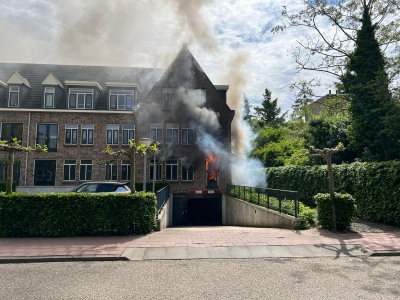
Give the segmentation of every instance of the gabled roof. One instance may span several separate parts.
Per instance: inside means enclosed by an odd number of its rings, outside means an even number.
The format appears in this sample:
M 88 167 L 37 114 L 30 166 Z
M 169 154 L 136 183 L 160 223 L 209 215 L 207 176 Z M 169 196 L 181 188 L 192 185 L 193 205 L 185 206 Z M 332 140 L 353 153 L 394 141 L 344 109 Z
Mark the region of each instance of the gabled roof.
M 50 73 L 42 83 L 44 85 L 57 85 L 64 89 L 64 88 L 61 82 L 51 73 Z
M 28 80 L 22 76 L 17 72 L 15 72 L 9 79 L 7 82 L 9 84 L 23 84 L 31 88 L 31 86 Z
M 163 69 L 153 68 L 119 67 L 101 66 L 65 65 L 38 64 L 16 63 L 0 63 L 0 80 L 7 81 L 16 71 L 22 77 L 28 78 L 31 86 L 31 89 L 22 104 L 22 108 L 41 108 L 43 100 L 43 83 L 51 73 L 59 82 L 72 81 L 89 81 L 96 82 L 103 87 L 103 91 L 101 91 L 96 109 L 106 110 L 107 106 L 107 97 L 108 89 L 105 82 L 133 83 L 134 81 L 139 87 L 139 101 L 142 101 L 157 81 L 161 75 Z M 68 90 L 64 89 L 56 108 L 59 109 L 67 109 L 66 98 Z M 3 94 L 0 98 L 0 107 L 7 107 L 7 95 Z

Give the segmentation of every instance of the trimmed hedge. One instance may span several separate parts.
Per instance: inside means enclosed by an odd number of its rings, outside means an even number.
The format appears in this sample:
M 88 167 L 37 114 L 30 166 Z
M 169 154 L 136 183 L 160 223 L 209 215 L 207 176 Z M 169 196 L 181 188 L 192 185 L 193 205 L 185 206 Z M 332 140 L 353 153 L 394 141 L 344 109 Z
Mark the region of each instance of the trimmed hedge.
M 84 236 L 100 236 L 142 234 L 152 231 L 156 224 L 156 199 L 155 194 L 140 192 L 133 194 L 106 194 L 72 193 L 28 194 L 15 193 L 11 194 L 0 193 L 0 237 L 61 237 Z
M 332 201 L 334 201 L 335 206 L 336 220 L 336 224 L 337 230 L 342 230 L 349 229 L 351 224 L 355 219 L 357 214 L 356 209 L 356 203 L 353 197 L 349 194 L 343 194 L 335 193 L 333 198 L 328 194 L 322 194 L 320 193 L 314 196 L 315 201 L 317 204 L 317 217 L 318 223 L 322 228 L 331 229 L 332 227 Z
M 0 192 L 6 192 L 6 182 L 4 181 L 0 181 Z M 14 191 L 15 193 L 16 187 L 16 182 L 14 181 L 12 185 L 12 191 Z
M 356 199 L 358 214 L 363 218 L 378 222 L 393 223 L 400 225 L 400 161 L 386 161 L 388 162 L 370 163 L 354 163 L 350 164 L 334 165 L 333 168 L 335 183 L 335 192 L 342 193 L 349 193 Z M 300 201 L 309 206 L 315 206 L 313 196 L 319 193 L 328 193 L 328 176 L 326 166 L 315 166 L 311 167 L 303 166 L 296 166 L 292 167 L 267 168 L 268 180 L 268 187 L 273 188 L 293 190 L 299 191 L 300 197 Z

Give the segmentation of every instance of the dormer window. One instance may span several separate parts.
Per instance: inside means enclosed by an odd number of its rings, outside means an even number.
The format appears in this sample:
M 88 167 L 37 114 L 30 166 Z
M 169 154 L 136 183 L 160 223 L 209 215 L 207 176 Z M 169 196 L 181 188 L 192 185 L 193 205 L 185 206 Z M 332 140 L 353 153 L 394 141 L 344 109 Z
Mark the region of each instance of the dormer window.
M 172 108 L 172 104 L 174 100 L 174 97 L 175 89 L 171 88 L 164 88 L 163 91 L 163 108 L 166 109 L 170 109 Z
M 109 104 L 110 110 L 132 110 L 135 103 L 134 102 L 134 90 L 125 90 L 111 89 L 110 92 Z
M 54 102 L 55 88 L 53 87 L 46 87 L 45 90 L 44 98 L 45 100 L 45 105 L 44 103 L 45 108 L 50 108 L 54 107 Z
M 68 106 L 69 108 L 86 109 L 93 109 L 93 95 L 94 91 L 95 90 L 91 89 L 70 88 L 69 93 L 69 97 Z
M 19 105 L 19 101 L 20 95 L 19 97 L 20 91 L 20 87 L 18 86 L 10 86 L 9 91 L 9 107 L 18 107 Z

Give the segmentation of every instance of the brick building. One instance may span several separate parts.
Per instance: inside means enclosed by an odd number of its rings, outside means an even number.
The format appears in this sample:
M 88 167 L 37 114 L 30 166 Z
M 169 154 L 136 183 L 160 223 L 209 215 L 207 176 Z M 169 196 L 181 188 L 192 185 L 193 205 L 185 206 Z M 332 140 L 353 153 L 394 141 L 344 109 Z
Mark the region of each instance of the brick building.
M 156 157 L 157 171 L 153 174 L 154 157 L 147 157 L 146 178 L 171 182 L 171 192 L 178 195 L 186 194 L 194 190 L 219 190 L 223 193 L 230 182 L 231 123 L 235 113 L 226 104 L 227 86 L 214 86 L 185 45 L 166 70 L 146 68 L 85 66 L 8 63 L 0 63 L 0 131 L 2 141 L 16 137 L 22 141 L 22 146 L 47 145 L 49 153 L 16 153 L 17 160 L 14 166 L 14 177 L 20 191 L 65 191 L 86 181 L 95 180 L 129 180 L 129 162 L 123 159 L 107 166 L 101 161 L 105 159 L 103 151 L 107 144 L 116 149 L 127 147 L 129 139 L 151 138 L 160 142 L 161 153 Z M 143 181 L 144 162 L 142 157 L 136 156 L 136 181 Z M 0 162 L 0 181 L 5 179 L 6 166 Z M 0 158 L 3 163 L 7 153 L 0 151 Z

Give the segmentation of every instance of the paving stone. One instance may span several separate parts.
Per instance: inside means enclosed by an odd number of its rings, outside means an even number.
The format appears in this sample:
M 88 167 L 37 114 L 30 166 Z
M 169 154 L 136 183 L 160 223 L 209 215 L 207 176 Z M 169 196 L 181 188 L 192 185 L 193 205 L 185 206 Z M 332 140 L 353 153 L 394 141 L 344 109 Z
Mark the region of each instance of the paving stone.
M 166 252 L 165 259 L 188 259 L 188 252 L 187 247 L 168 247 L 170 248 L 166 248 Z
M 208 247 L 209 254 L 209 258 L 215 259 L 218 258 L 224 259 L 231 258 L 231 257 L 230 253 L 227 247 L 210 247 L 209 249 Z
M 253 257 L 247 246 L 236 246 L 234 247 L 228 247 L 228 248 L 231 258 L 253 258 Z
M 192 248 L 188 248 L 188 259 L 205 259 L 209 258 L 209 254 L 208 247 L 194 247 Z
M 292 257 L 294 256 L 292 252 L 290 250 L 290 246 L 268 246 L 268 249 L 271 253 L 271 257 L 280 257 L 284 258 L 288 257 Z
M 146 248 L 126 248 L 121 257 L 125 257 L 129 259 L 130 260 L 142 260 L 145 252 Z
M 143 258 L 144 260 L 148 260 L 165 259 L 166 257 L 166 249 L 168 248 L 146 248 Z
M 270 257 L 272 256 L 271 252 L 268 250 L 268 246 L 249 246 L 247 247 L 251 254 L 253 258 L 257 258 Z
M 293 256 L 291 257 L 313 257 L 313 253 L 304 245 L 293 245 L 289 247 L 288 248 Z

